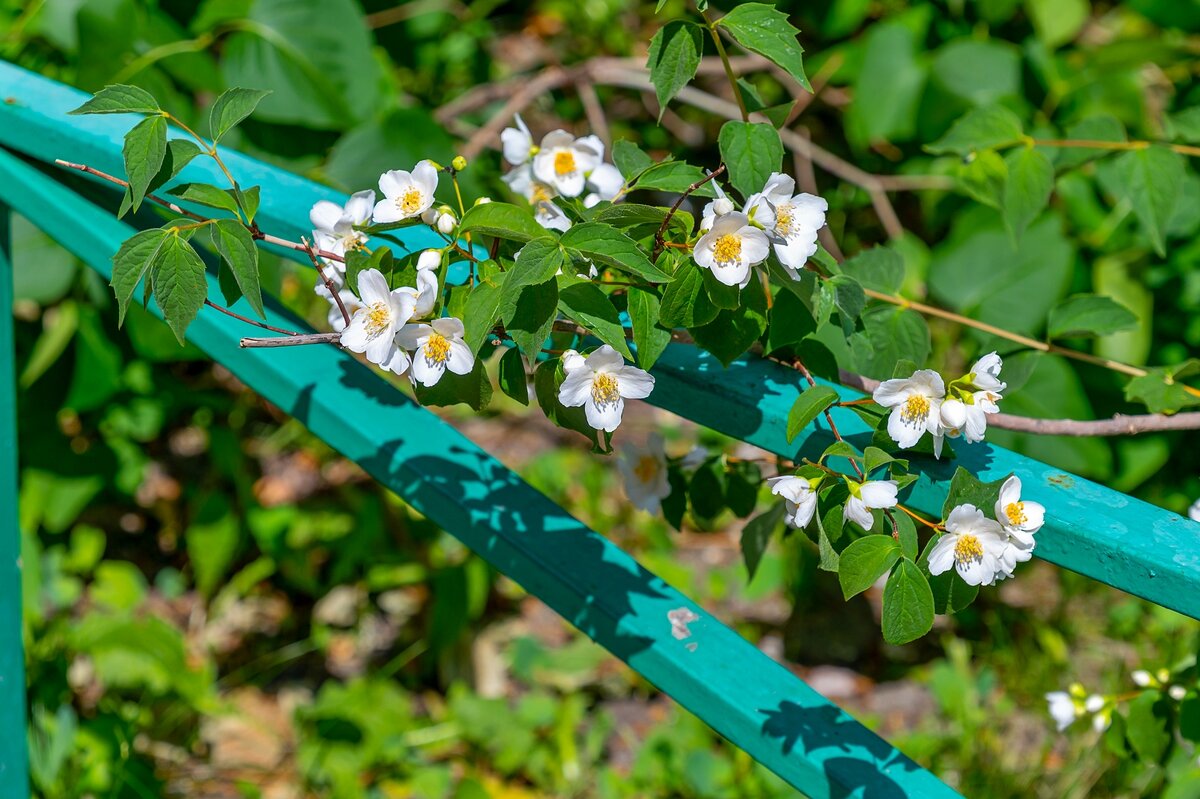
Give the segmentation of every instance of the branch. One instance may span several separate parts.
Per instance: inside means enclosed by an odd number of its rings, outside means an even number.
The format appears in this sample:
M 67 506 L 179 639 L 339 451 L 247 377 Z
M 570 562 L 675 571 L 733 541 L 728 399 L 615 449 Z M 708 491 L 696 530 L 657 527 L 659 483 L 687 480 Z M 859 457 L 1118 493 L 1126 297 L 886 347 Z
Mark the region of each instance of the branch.
M 656 262 L 665 245 L 665 233 L 671 220 L 687 197 L 708 182 L 714 179 L 725 172 L 726 166 L 722 163 L 704 178 L 695 182 L 686 188 L 669 210 L 655 235 L 655 246 L 651 255 L 651 262 Z
M 331 295 L 343 318 L 345 324 L 348 328 L 351 322 L 351 317 L 343 302 L 337 287 L 330 277 L 326 275 L 325 271 L 313 249 L 307 240 L 302 238 L 303 245 L 322 282 Z
M 313 333 L 295 335 L 284 338 L 242 338 L 238 345 L 243 348 L 269 348 L 299 346 L 318 344 L 339 344 L 341 333 Z
M 231 310 L 220 306 L 205 298 L 204 304 L 224 314 L 248 324 L 289 336 L 295 336 L 302 335 L 295 331 L 289 330 L 277 327 L 246 317 Z

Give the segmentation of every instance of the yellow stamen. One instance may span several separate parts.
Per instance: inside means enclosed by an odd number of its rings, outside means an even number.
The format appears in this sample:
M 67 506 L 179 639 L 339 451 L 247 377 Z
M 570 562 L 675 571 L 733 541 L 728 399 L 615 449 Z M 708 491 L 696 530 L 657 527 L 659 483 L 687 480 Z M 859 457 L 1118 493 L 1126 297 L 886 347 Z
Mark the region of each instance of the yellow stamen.
M 909 397 L 906 402 L 901 413 L 901 418 L 908 423 L 912 423 L 923 422 L 930 410 L 930 404 L 928 399 L 924 395 L 914 394 Z
M 557 175 L 561 176 L 576 172 L 576 161 L 573 153 L 567 150 L 560 150 L 555 153 L 554 160 L 554 168 Z
M 417 212 L 421 207 L 423 203 L 423 196 L 421 191 L 416 188 L 410 188 L 395 202 L 402 212 L 406 214 L 412 214 Z
M 657 474 L 659 466 L 657 460 L 654 456 L 646 454 L 640 457 L 632 470 L 640 482 L 649 483 Z
M 377 301 L 363 307 L 366 314 L 366 331 L 369 337 L 379 336 L 389 325 L 391 321 L 391 308 L 385 301 Z
M 443 364 L 448 360 L 450 351 L 450 341 L 443 336 L 437 333 L 433 333 L 429 337 L 423 347 L 426 361 L 431 364 Z
M 775 229 L 778 234 L 786 238 L 791 236 L 793 231 L 792 229 L 794 218 L 792 211 L 793 207 L 789 202 L 776 206 L 776 222 Z
M 956 562 L 960 564 L 965 564 L 974 561 L 982 560 L 983 552 L 983 547 L 979 540 L 976 536 L 969 534 L 963 534 L 958 537 L 955 547 L 954 554 Z
M 534 183 L 531 192 L 531 204 L 535 205 L 543 202 L 547 202 L 551 200 L 552 196 L 548 188 L 544 184 L 538 183 Z
M 1018 502 L 1010 503 L 1004 508 L 1005 514 L 1012 525 L 1021 525 L 1027 522 L 1028 518 L 1024 511 L 1024 502 Z
M 591 390 L 593 401 L 598 405 L 613 404 L 619 400 L 620 396 L 617 377 L 606 372 L 601 372 L 594 377 Z
M 715 261 L 720 264 L 727 264 L 735 262 L 740 259 L 742 248 L 742 241 L 740 236 L 733 234 L 725 234 L 718 238 L 714 244 L 713 251 Z

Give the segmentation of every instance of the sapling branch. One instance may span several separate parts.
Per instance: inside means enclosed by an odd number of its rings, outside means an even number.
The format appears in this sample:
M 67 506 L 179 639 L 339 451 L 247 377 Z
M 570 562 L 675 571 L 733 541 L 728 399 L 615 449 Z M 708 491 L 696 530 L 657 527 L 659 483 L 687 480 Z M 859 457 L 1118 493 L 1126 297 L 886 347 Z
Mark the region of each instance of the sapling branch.
M 674 215 L 679 209 L 684 201 L 693 193 L 707 183 L 723 174 L 726 170 L 726 166 L 722 163 L 704 178 L 693 183 L 684 190 L 668 211 L 655 235 L 655 245 L 651 255 L 651 261 L 656 262 L 665 245 L 665 234 Z
M 296 336 L 303 335 L 298 332 L 277 327 L 246 317 L 231 310 L 212 302 L 211 300 L 205 299 L 204 304 L 212 308 L 221 313 L 251 325 L 289 336 Z
M 350 325 L 351 317 L 340 295 L 338 288 L 331 278 L 327 275 L 319 259 L 314 250 L 306 239 L 302 238 L 305 249 L 324 285 L 332 297 L 342 316 L 346 326 Z

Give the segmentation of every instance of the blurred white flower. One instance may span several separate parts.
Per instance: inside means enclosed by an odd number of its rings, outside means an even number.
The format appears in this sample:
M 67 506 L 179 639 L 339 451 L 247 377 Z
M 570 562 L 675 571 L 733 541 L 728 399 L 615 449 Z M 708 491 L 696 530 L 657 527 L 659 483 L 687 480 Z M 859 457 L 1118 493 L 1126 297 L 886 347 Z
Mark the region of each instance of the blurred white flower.
M 400 170 L 394 170 L 383 173 L 379 180 L 379 188 L 386 198 L 375 205 L 373 216 L 375 222 L 384 224 L 401 221 L 415 217 L 420 217 L 431 208 L 438 183 L 438 171 L 429 160 L 421 160 L 411 172 Z
M 502 150 L 504 159 L 514 166 L 520 166 L 527 163 L 532 157 L 536 151 L 530 131 L 519 114 L 514 115 L 515 128 L 505 128 L 501 134 Z
M 1200 522 L 1200 497 L 1189 507 L 1188 514 L 1189 518 L 1194 521 Z
M 998 523 L 985 517 L 982 511 L 970 504 L 963 504 L 952 509 L 945 523 L 946 532 L 940 537 L 929 553 L 928 566 L 930 574 L 939 575 L 954 567 L 965 582 L 971 585 L 992 585 L 1000 571 L 1000 557 L 1005 545 L 1004 534 Z
M 1132 681 L 1139 687 L 1149 687 L 1156 683 L 1152 675 L 1147 670 L 1135 670 L 1131 675 Z
M 514 192 L 524 197 L 533 207 L 537 221 L 545 228 L 565 232 L 571 225 L 570 221 L 559 207 L 553 203 L 553 198 L 558 195 L 553 186 L 534 179 L 532 168 L 528 165 L 509 171 L 503 178 Z
M 341 333 L 346 328 L 346 323 L 342 313 L 331 293 L 323 283 L 318 282 L 314 290 L 316 294 L 329 303 L 330 307 L 327 316 L 328 324 L 333 332 Z M 338 290 L 338 295 L 351 317 L 362 307 L 362 302 L 349 288 L 345 287 Z
M 927 430 L 934 436 L 935 453 L 940 454 L 942 433 L 940 412 L 945 393 L 945 385 L 940 375 L 932 370 L 918 370 L 908 378 L 897 378 L 884 381 L 874 390 L 873 399 L 884 408 L 892 408 L 887 427 L 890 436 L 900 447 L 906 449 L 915 445 Z
M 662 499 L 670 494 L 667 463 L 662 436 L 657 433 L 653 433 L 648 436 L 644 445 L 630 444 L 622 448 L 618 462 L 626 495 L 633 505 L 652 514 L 660 513 Z
M 598 140 L 593 137 L 577 139 L 565 130 L 555 130 L 543 137 L 540 147 L 532 162 L 533 175 L 538 181 L 550 185 L 560 194 L 566 197 L 576 197 L 583 193 L 588 175 L 600 164 L 601 156 L 595 145 Z
M 475 358 L 463 339 L 465 330 L 461 320 L 451 317 L 443 317 L 426 324 L 408 324 L 398 332 L 397 341 L 401 347 L 412 352 L 412 378 L 426 387 L 434 386 L 439 382 L 447 369 L 455 374 L 468 375 L 474 367 Z
M 847 480 L 851 495 L 847 498 L 844 510 L 844 518 L 857 523 L 863 530 L 871 530 L 874 519 L 871 509 L 881 509 L 894 507 L 897 503 L 898 483 L 893 480 L 856 482 Z
M 625 399 L 643 399 L 652 392 L 655 380 L 648 372 L 625 363 L 621 355 L 610 345 L 604 345 L 585 358 L 577 353 L 563 354 L 563 365 L 566 376 L 560 387 L 558 397 L 561 404 L 567 407 L 583 407 L 589 425 L 598 430 L 614 432 L 621 422 Z
M 772 494 L 783 498 L 785 502 L 785 522 L 792 528 L 805 528 L 811 520 L 817 508 L 817 495 L 812 486 L 808 479 L 792 475 L 786 475 L 767 479 Z
M 773 245 L 780 262 L 794 280 L 799 280 L 799 271 L 817 249 L 817 232 L 825 223 L 825 214 L 828 209 L 828 202 L 820 197 L 806 193 L 793 194 L 796 184 L 793 178 L 781 173 L 772 173 L 762 191 L 751 196 L 746 202 L 746 212 L 753 221 L 764 226 L 772 236 Z
M 1082 709 L 1068 693 L 1063 691 L 1058 691 L 1044 694 L 1047 701 L 1049 713 L 1054 721 L 1058 731 L 1062 732 L 1074 722 L 1082 713 Z
M 397 374 L 402 374 L 408 369 L 410 361 L 406 352 L 396 344 L 396 334 L 412 317 L 416 301 L 413 289 L 405 287 L 390 291 L 385 277 L 377 269 L 368 269 L 359 274 L 358 285 L 362 303 L 352 316 L 351 323 L 341 332 L 340 343 L 352 352 L 365 353 L 367 360 Z
M 343 207 L 326 200 L 316 202 L 310 211 L 310 221 L 313 226 L 313 240 L 316 247 L 343 256 L 348 252 L 363 248 L 367 240 L 366 234 L 355 230 L 355 226 L 365 225 L 371 221 L 375 198 L 373 189 L 352 194 Z M 327 260 L 344 271 L 344 264 Z
M 680 460 L 680 469 L 689 470 L 698 468 L 706 462 L 708 458 L 708 452 L 705 448 L 698 445 L 693 445 L 689 450 Z
M 699 266 L 710 270 L 719 282 L 731 286 L 745 287 L 750 281 L 752 267 L 766 259 L 769 253 L 770 245 L 765 232 L 751 225 L 744 214 L 731 213 L 716 218 L 710 230 L 699 239 L 693 251 L 693 257 Z

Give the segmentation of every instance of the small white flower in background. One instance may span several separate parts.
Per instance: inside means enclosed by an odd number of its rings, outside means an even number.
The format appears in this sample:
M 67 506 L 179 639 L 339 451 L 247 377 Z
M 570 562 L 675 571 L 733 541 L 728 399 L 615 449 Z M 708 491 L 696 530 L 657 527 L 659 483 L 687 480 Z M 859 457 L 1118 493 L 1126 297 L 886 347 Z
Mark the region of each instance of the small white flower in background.
M 670 494 L 670 489 L 664 443 L 661 435 L 654 433 L 648 436 L 644 445 L 630 444 L 621 449 L 618 466 L 622 476 L 626 495 L 633 505 L 652 514 L 658 514 L 661 508 L 661 500 Z
M 735 212 L 735 206 L 725 193 L 716 180 L 710 182 L 716 193 L 717 197 L 705 205 L 702 211 L 702 216 L 700 228 L 701 232 L 706 232 L 710 230 L 716 218 Z
M 555 130 L 543 137 L 538 153 L 534 156 L 532 164 L 533 174 L 536 179 L 551 186 L 560 194 L 567 197 L 575 197 L 583 193 L 586 183 L 586 176 L 600 164 L 601 156 L 595 145 L 594 136 L 579 140 L 564 130 Z
M 468 375 L 474 367 L 475 358 L 463 339 L 465 328 L 460 320 L 450 317 L 443 317 L 426 324 L 408 324 L 398 332 L 397 341 L 404 349 L 412 351 L 412 378 L 424 386 L 431 387 L 438 383 L 447 369 L 455 374 Z
M 571 226 L 571 222 L 562 211 L 552 200 L 558 194 L 552 186 L 534 179 L 531 167 L 527 165 L 510 171 L 502 177 L 514 192 L 526 198 L 533 208 L 538 222 L 545 228 L 564 232 Z
M 436 220 L 436 226 L 439 232 L 445 235 L 451 234 L 457 226 L 457 219 L 451 210 L 447 208 L 442 208 L 438 213 Z
M 945 393 L 945 386 L 941 376 L 932 370 L 918 370 L 908 378 L 897 378 L 884 381 L 874 390 L 873 399 L 881 406 L 892 409 L 888 423 L 888 434 L 902 448 L 909 448 L 915 445 L 927 430 L 934 436 L 935 452 L 940 455 L 942 433 L 940 417 L 941 407 Z
M 1135 670 L 1131 675 L 1132 681 L 1139 687 L 1149 687 L 1157 684 L 1152 675 L 1146 670 Z
M 772 494 L 783 498 L 785 502 L 785 522 L 791 527 L 800 529 L 806 527 L 811 520 L 817 508 L 817 495 L 808 479 L 797 476 L 786 475 L 767 479 Z
M 857 523 L 863 530 L 871 530 L 874 519 L 871 509 L 882 509 L 894 507 L 897 503 L 898 483 L 893 480 L 856 482 L 846 479 L 851 495 L 847 498 L 844 510 L 844 518 Z
M 954 567 L 965 582 L 971 585 L 992 585 L 1000 571 L 1000 556 L 1005 546 L 1004 532 L 996 521 L 986 518 L 981 510 L 970 504 L 963 504 L 952 509 L 945 523 L 946 532 L 940 537 L 930 552 L 928 562 L 930 575 L 939 575 Z
M 770 244 L 764 231 L 749 224 L 748 218 L 742 213 L 731 213 L 716 218 L 710 230 L 701 237 L 694 247 L 693 256 L 698 265 L 711 271 L 719 282 L 731 286 L 745 287 L 750 281 L 752 267 L 764 261 L 769 254 Z
M 354 228 L 370 222 L 375 201 L 375 193 L 372 189 L 352 194 L 343 207 L 326 200 L 316 202 L 310 211 L 310 221 L 313 226 L 313 240 L 316 247 L 343 256 L 348 252 L 362 248 L 367 240 L 367 235 Z M 344 264 L 333 261 L 326 261 L 342 272 L 345 268 Z
M 1194 521 L 1200 522 L 1200 497 L 1189 507 L 1188 514 L 1189 518 Z
M 417 271 L 431 270 L 439 268 L 441 264 L 442 254 L 440 250 L 433 249 L 429 249 L 422 252 L 417 260 L 416 267 Z
M 432 206 L 438 183 L 438 171 L 429 160 L 422 160 L 410 172 L 402 170 L 394 170 L 383 173 L 379 180 L 379 188 L 386 198 L 375 205 L 373 216 L 375 222 L 383 224 L 401 221 L 415 217 L 422 217 Z
M 396 334 L 412 317 L 416 301 L 414 289 L 407 287 L 389 290 L 386 278 L 377 269 L 368 269 L 359 274 L 358 282 L 361 304 L 352 317 L 351 322 L 341 333 L 340 343 L 352 352 L 365 353 L 367 360 L 397 374 L 403 374 L 409 367 L 409 358 L 406 352 L 396 344 Z
M 571 227 L 571 221 L 561 209 L 554 202 L 546 201 L 538 203 L 535 207 L 535 219 L 543 228 L 564 232 Z
M 799 271 L 817 250 L 817 231 L 824 226 L 828 203 L 823 198 L 807 193 L 794 194 L 795 182 L 793 178 L 781 173 L 772 173 L 762 191 L 747 198 L 746 213 L 756 222 L 763 225 L 772 235 L 774 248 L 780 262 L 794 280 L 799 280 Z
M 573 352 L 563 354 L 563 365 L 566 376 L 560 387 L 558 397 L 561 404 L 567 407 L 584 407 L 588 424 L 599 431 L 614 432 L 621 422 L 625 399 L 641 399 L 647 397 L 653 389 L 655 380 L 648 372 L 625 363 L 621 355 L 610 345 L 604 345 L 586 357 Z
M 333 332 L 341 333 L 346 328 L 346 323 L 342 313 L 332 295 L 323 283 L 318 282 L 315 288 L 315 293 L 327 301 L 331 305 L 327 316 L 328 324 Z M 351 318 L 362 306 L 362 301 L 348 288 L 343 287 L 337 293 Z
M 680 468 L 686 470 L 690 470 L 698 468 L 708 460 L 708 450 L 698 445 L 693 445 L 689 450 L 680 460 Z
M 1086 712 L 1094 714 L 1092 718 L 1092 727 L 1095 732 L 1102 732 L 1111 724 L 1112 708 L 1105 697 L 1093 694 L 1086 699 L 1084 707 Z
M 1179 685 L 1172 685 L 1167 692 L 1170 697 L 1171 698 L 1176 701 L 1182 701 L 1185 697 L 1187 693 L 1187 689 L 1183 686 Z
M 1071 695 L 1063 691 L 1058 691 L 1045 694 L 1048 705 L 1048 711 L 1054 721 L 1058 731 L 1062 732 L 1083 714 L 1083 709 Z
M 505 128 L 501 133 L 502 150 L 504 159 L 514 166 L 520 166 L 526 164 L 532 157 L 536 151 L 530 131 L 519 114 L 514 115 L 515 128 Z
M 618 169 L 614 165 L 607 163 L 599 163 L 587 177 L 587 187 L 591 192 L 584 200 L 585 207 L 592 207 L 602 201 L 610 201 L 616 198 L 624 186 L 625 181 Z
M 967 377 L 968 381 L 977 389 L 971 396 L 971 401 L 966 403 L 967 416 L 962 427 L 962 432 L 967 441 L 972 443 L 983 441 L 986 429 L 986 416 L 1000 412 L 997 403 L 1002 399 L 1002 392 L 1007 389 L 1007 384 L 998 378 L 1002 367 L 1002 359 L 993 351 L 977 360 Z

